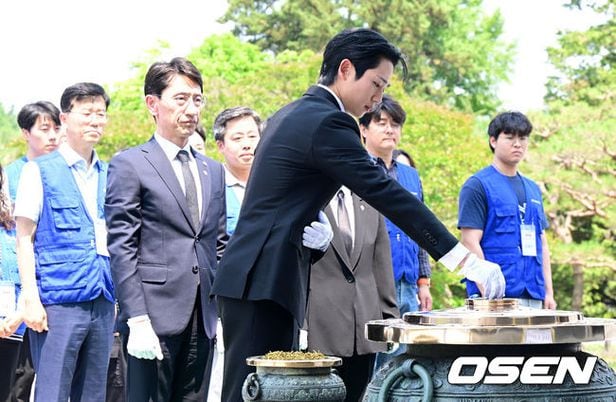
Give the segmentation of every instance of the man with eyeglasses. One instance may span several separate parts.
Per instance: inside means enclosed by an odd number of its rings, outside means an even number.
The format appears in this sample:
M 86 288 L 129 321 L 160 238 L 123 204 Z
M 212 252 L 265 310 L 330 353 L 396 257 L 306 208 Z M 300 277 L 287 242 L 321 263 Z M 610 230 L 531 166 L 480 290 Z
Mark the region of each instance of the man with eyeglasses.
M 518 170 L 518 165 L 525 156 L 532 127 L 531 123 L 524 114 L 517 112 L 505 112 L 496 116 L 488 125 L 489 145 L 494 155 L 492 164 L 476 173 L 467 180 L 460 191 L 459 201 L 458 226 L 461 230 L 461 242 L 479 256 L 500 265 L 506 281 L 505 297 L 521 298 L 521 304 L 529 307 L 555 309 L 557 304 L 554 299 L 549 251 L 545 231 L 548 225 L 543 207 L 541 191 L 535 182 L 521 175 Z M 470 297 L 480 295 L 475 282 L 467 281 L 467 292 Z
M 217 319 L 216 304 L 209 294 L 217 262 L 223 251 L 227 240 L 226 225 L 224 169 L 221 164 L 195 151 L 187 142 L 198 126 L 204 101 L 202 75 L 191 62 L 183 58 L 175 58 L 168 62 L 155 62 L 146 73 L 144 88 L 146 106 L 157 124 L 153 137 L 146 143 L 119 153 L 111 159 L 105 207 L 112 272 L 117 289 L 121 321 L 128 324 L 128 333 L 123 334 L 128 355 L 127 396 L 130 401 L 206 400 Z
M 93 83 L 79 83 L 66 88 L 62 95 L 60 120 L 66 129 L 66 142 L 59 146 L 58 150 L 25 163 L 17 191 L 15 211 L 17 232 L 17 250 L 24 308 L 24 320 L 29 329 L 30 344 L 33 363 L 36 373 L 35 401 L 105 400 L 106 377 L 112 341 L 115 299 L 106 244 L 106 233 L 103 207 L 108 165 L 99 159 L 94 147 L 100 140 L 107 121 L 106 111 L 110 100 L 101 86 Z

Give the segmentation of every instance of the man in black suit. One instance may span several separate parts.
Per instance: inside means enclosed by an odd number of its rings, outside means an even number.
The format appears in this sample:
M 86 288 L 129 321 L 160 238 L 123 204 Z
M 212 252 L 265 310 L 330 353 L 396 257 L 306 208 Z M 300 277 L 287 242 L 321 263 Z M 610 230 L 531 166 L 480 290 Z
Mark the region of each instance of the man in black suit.
M 128 323 L 129 331 L 125 338 L 128 357 L 127 392 L 129 401 L 206 400 L 217 314 L 215 302 L 208 297 L 217 263 L 227 241 L 226 226 L 224 173 L 222 165 L 194 151 L 188 144 L 188 138 L 195 131 L 204 101 L 201 75 L 193 64 L 181 57 L 167 62 L 154 63 L 147 72 L 144 89 L 146 106 L 157 124 L 154 136 L 146 143 L 117 154 L 110 162 L 105 208 L 108 230 L 108 246 L 111 258 L 111 267 L 120 307 L 120 320 Z
M 393 73 L 395 65 L 401 60 L 401 53 L 381 35 L 368 29 L 346 30 L 334 37 L 325 48 L 318 86 L 311 87 L 303 97 L 282 108 L 269 120 L 257 150 L 236 231 L 219 266 L 212 293 L 218 296 L 226 349 L 222 400 L 227 401 L 241 401 L 241 389 L 244 378 L 251 370 L 245 364 L 245 357 L 263 354 L 271 350 L 288 350 L 295 346 L 298 323 L 302 323 L 305 317 L 310 263 L 313 256 L 302 244 L 302 230 L 330 200 L 342 184 L 385 215 L 410 236 L 433 257 L 452 270 L 461 265 L 464 276 L 478 279 L 488 297 L 501 297 L 504 292 L 504 280 L 498 266 L 478 259 L 465 248 L 426 207 L 375 164 L 361 145 L 358 123 L 351 115 L 360 117 L 380 101 Z

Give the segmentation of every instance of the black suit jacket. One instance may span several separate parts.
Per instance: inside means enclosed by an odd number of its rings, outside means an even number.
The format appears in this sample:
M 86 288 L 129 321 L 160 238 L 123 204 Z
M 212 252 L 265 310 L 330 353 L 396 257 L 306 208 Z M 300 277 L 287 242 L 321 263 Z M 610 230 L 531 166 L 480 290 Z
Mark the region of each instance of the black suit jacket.
M 191 317 L 197 294 L 197 288 L 200 281 L 202 311 L 206 334 L 211 338 L 215 336 L 217 311 L 215 303 L 209 296 L 218 258 L 222 253 L 227 240 L 226 225 L 224 170 L 221 164 L 194 151 L 202 186 L 202 211 L 200 227 L 193 227 L 186 198 L 170 163 L 159 145 L 153 137 L 149 142 L 122 152 L 110 161 L 105 207 L 111 268 L 121 312 L 120 320 L 148 313 L 156 334 L 165 336 L 177 334 L 184 330 Z
M 332 197 L 342 183 L 386 216 L 402 229 L 434 258 L 439 259 L 457 244 L 457 240 L 433 214 L 428 208 L 376 165 L 361 144 L 358 123 L 353 117 L 339 109 L 335 99 L 327 90 L 313 85 L 303 97 L 284 107 L 270 118 L 258 146 L 236 230 L 219 265 L 213 288 L 213 294 L 239 299 L 275 301 L 293 314 L 298 323 L 302 323 L 305 315 L 309 277 L 310 251 L 302 245 L 303 227 L 316 219 L 318 213 Z

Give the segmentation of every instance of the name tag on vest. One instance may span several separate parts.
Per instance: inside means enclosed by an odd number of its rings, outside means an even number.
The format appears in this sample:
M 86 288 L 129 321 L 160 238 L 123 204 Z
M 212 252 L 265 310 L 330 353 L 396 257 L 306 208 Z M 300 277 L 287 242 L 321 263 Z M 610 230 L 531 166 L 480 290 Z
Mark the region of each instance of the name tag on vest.
M 16 310 L 15 293 L 15 286 L 12 282 L 6 281 L 0 281 L 0 317 L 6 317 L 12 313 Z
M 537 252 L 535 230 L 535 226 L 531 224 L 529 225 L 525 224 L 521 224 L 521 231 L 522 256 L 536 256 Z

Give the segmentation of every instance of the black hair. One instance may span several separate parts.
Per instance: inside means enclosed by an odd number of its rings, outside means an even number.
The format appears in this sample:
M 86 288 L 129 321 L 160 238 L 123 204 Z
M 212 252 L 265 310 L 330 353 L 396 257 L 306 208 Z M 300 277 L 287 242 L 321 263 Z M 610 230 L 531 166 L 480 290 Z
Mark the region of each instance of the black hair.
M 219 113 L 215 119 L 213 126 L 213 132 L 215 140 L 220 141 L 224 141 L 224 137 L 226 129 L 226 124 L 231 120 L 242 117 L 252 117 L 256 124 L 260 135 L 261 134 L 262 128 L 262 121 L 258 114 L 252 108 L 241 106 L 228 108 Z
M 405 123 L 406 117 L 406 113 L 400 104 L 387 94 L 384 94 L 381 102 L 369 112 L 362 115 L 359 119 L 359 124 L 367 128 L 372 121 L 379 121 L 381 118 L 381 113 L 385 112 L 390 115 L 393 121 L 401 126 Z
M 160 96 L 167 87 L 173 78 L 177 75 L 183 75 L 198 85 L 203 93 L 203 82 L 201 74 L 197 68 L 187 58 L 177 57 L 168 62 L 157 62 L 151 65 L 146 74 L 144 86 L 144 95 L 151 95 Z
M 403 156 L 407 158 L 411 167 L 416 168 L 416 164 L 414 160 L 409 153 L 405 151 L 402 149 L 394 149 L 392 155 L 392 159 L 396 161 L 399 156 Z
M 22 107 L 17 116 L 17 122 L 20 128 L 29 131 L 35 124 L 39 116 L 47 116 L 59 127 L 61 124 L 59 116 L 61 111 L 52 103 L 47 101 L 39 101 L 37 102 L 28 104 Z
M 531 123 L 525 115 L 516 111 L 511 111 L 505 112 L 499 114 L 490 121 L 488 128 L 488 136 L 497 139 L 501 133 L 516 135 L 521 137 L 525 137 L 529 136 L 533 128 Z M 490 143 L 490 147 L 494 152 L 494 149 Z
M 70 86 L 65 89 L 62 95 L 60 104 L 62 112 L 66 113 L 71 111 L 74 101 L 81 101 L 88 98 L 92 99 L 100 97 L 104 99 L 106 109 L 108 108 L 110 101 L 109 97 L 102 86 L 95 83 L 87 82 L 82 82 Z
M 334 83 L 341 61 L 348 58 L 352 63 L 355 69 L 357 79 L 361 78 L 367 69 L 376 68 L 383 59 L 390 60 L 395 67 L 400 61 L 403 68 L 403 76 L 406 77 L 407 73 L 407 66 L 400 50 L 392 44 L 383 36 L 379 33 L 370 29 L 361 28 L 359 29 L 350 29 L 342 31 L 331 39 L 326 46 L 320 71 L 319 83 L 323 85 L 330 85 Z

